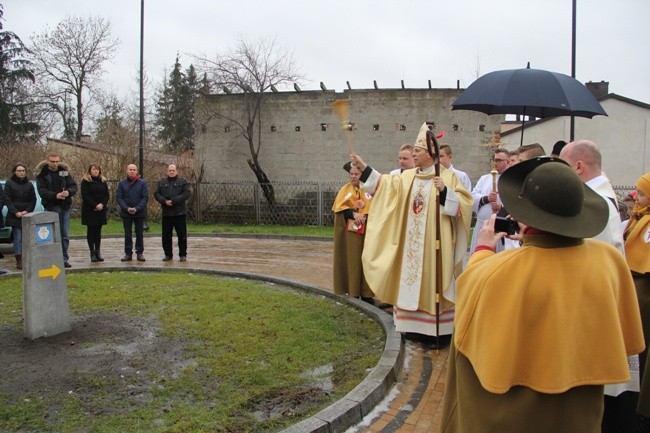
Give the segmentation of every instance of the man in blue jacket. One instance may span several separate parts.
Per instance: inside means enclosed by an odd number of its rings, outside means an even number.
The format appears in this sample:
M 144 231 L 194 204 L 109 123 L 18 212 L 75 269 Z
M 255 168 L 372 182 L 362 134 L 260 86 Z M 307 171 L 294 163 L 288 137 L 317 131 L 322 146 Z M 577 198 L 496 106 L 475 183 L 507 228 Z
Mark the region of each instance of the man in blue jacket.
M 120 216 L 123 220 L 125 249 L 124 247 L 125 254 L 120 260 L 124 262 L 132 260 L 133 250 L 132 227 L 135 226 L 135 233 L 136 239 L 135 250 L 138 261 L 145 261 L 143 237 L 146 208 L 149 197 L 147 183 L 138 176 L 138 167 L 131 163 L 127 168 L 127 177 L 118 183 L 117 196 L 117 201 L 120 207 Z

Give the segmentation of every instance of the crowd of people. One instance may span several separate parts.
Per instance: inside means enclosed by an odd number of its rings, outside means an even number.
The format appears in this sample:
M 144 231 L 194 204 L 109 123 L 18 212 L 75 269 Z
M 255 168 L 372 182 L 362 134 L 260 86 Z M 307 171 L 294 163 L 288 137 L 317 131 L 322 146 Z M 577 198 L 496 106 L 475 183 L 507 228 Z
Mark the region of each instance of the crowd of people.
M 51 151 L 35 169 L 35 182 L 30 181 L 28 166 L 19 162 L 12 167 L 11 176 L 0 190 L 0 208 L 7 206 L 7 221 L 2 221 L 0 212 L 0 226 L 7 225 L 12 228 L 14 253 L 17 271 L 23 269 L 22 217 L 35 210 L 39 195 L 43 208 L 47 211 L 56 213 L 58 217 L 64 267 L 71 268 L 68 252 L 72 197 L 78 193 L 78 187 L 69 166 L 61 161 L 61 154 Z M 158 181 L 154 196 L 162 207 L 162 247 L 165 254 L 164 261 L 169 261 L 173 259 L 172 242 L 174 230 L 178 239 L 178 256 L 180 261 L 187 261 L 187 230 L 186 226 L 187 202 L 191 196 L 189 182 L 178 174 L 177 167 L 172 164 L 167 167 L 167 175 Z M 124 262 L 133 260 L 134 248 L 137 261 L 146 261 L 144 254 L 144 229 L 149 194 L 147 182 L 139 176 L 136 164 L 128 164 L 125 177 L 117 185 L 116 199 L 124 229 L 124 255 L 120 260 Z M 86 226 L 86 237 L 91 262 L 101 262 L 105 260 L 101 253 L 102 227 L 107 224 L 110 199 L 110 188 L 99 164 L 91 163 L 82 176 L 80 184 L 81 206 L 81 224 Z M 135 229 L 135 249 L 133 242 L 133 229 Z
M 411 148 L 412 163 L 406 158 L 407 144 L 399 147 L 399 168 L 383 176 L 354 151 L 346 165 L 351 181 L 340 190 L 335 203 L 334 291 L 338 294 L 353 296 L 390 309 L 396 330 L 434 349 L 450 345 L 447 385 L 444 395 L 441 432 L 650 432 L 650 369 L 646 360 L 650 331 L 650 172 L 640 177 L 635 190 L 624 200 L 619 201 L 603 169 L 599 146 L 588 140 L 555 143 L 550 157 L 538 143 L 525 145 L 513 152 L 500 148 L 492 150 L 492 170 L 479 179 L 473 189 L 467 175 L 451 164 L 452 153 L 449 144 L 438 145 L 432 123 L 424 123 Z M 360 235 L 345 230 L 352 222 L 364 227 Z M 366 197 L 362 222 L 356 197 Z M 498 228 L 503 220 L 516 229 L 511 232 Z M 468 247 L 472 213 L 477 221 Z
M 492 171 L 480 177 L 473 188 L 468 175 L 452 165 L 453 152 L 429 122 L 423 124 L 414 143 L 402 145 L 398 151 L 399 168 L 382 175 L 354 151 L 343 167 L 349 177 L 334 199 L 333 291 L 338 295 L 355 297 L 384 309 L 391 314 L 397 331 L 434 349 L 449 346 L 448 374 L 440 428 L 445 432 L 627 432 L 650 431 L 650 368 L 647 359 L 650 331 L 650 172 L 639 177 L 632 194 L 619 201 L 602 167 L 602 158 L 597 144 L 587 140 L 556 143 L 549 158 L 540 144 L 525 145 L 513 152 L 498 147 L 491 152 Z M 34 169 L 35 179 L 32 183 L 27 165 L 15 162 L 0 196 L 0 205 L 8 208 L 5 224 L 12 227 L 16 269 L 23 268 L 22 217 L 35 210 L 38 195 L 45 210 L 57 213 L 64 266 L 70 268 L 68 251 L 71 205 L 78 188 L 73 175 L 58 153 L 52 152 Z M 158 181 L 153 196 L 162 208 L 162 246 L 165 263 L 174 259 L 172 239 L 176 231 L 179 261 L 187 261 L 187 201 L 192 197 L 188 181 L 179 175 L 176 165 L 168 165 L 166 175 Z M 124 229 L 124 261 L 145 261 L 144 230 L 150 188 L 134 164 L 127 165 L 125 177 L 118 183 L 115 197 Z M 107 224 L 111 193 L 100 164 L 90 164 L 80 180 L 81 224 L 86 225 L 90 262 L 102 262 L 102 227 Z M 477 221 L 470 237 L 472 217 Z

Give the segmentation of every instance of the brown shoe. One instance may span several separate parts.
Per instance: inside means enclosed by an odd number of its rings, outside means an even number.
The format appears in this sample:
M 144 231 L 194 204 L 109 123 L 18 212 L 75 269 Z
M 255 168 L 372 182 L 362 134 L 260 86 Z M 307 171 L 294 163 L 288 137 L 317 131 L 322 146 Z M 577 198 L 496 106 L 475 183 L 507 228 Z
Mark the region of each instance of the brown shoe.
M 146 260 L 143 254 L 137 254 L 137 261 L 141 261 L 142 262 L 146 261 Z
M 132 255 L 127 255 L 129 254 L 125 255 L 121 258 L 122 263 L 123 262 L 132 261 Z

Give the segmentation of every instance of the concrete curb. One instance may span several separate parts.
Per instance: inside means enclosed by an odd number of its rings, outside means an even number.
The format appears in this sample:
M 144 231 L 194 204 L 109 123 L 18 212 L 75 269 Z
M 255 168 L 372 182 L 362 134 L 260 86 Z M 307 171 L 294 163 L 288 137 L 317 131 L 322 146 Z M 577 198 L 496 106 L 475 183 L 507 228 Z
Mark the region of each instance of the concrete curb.
M 280 432 L 281 433 L 340 433 L 357 424 L 372 411 L 374 407 L 384 399 L 392 386 L 396 383 L 397 377 L 403 366 L 404 356 L 404 346 L 400 332 L 396 332 L 391 317 L 380 309 L 358 299 L 333 294 L 323 288 L 308 285 L 294 281 L 249 273 L 199 269 L 188 269 L 168 267 L 144 267 L 122 266 L 123 267 L 84 268 L 68 269 L 65 273 L 128 272 L 193 272 L 199 274 L 218 275 L 269 282 L 294 288 L 330 298 L 338 302 L 344 302 L 360 310 L 381 325 L 386 336 L 385 346 L 379 361 L 362 382 L 341 399 L 312 416 Z M 16 276 L 16 273 L 8 273 L 6 277 Z

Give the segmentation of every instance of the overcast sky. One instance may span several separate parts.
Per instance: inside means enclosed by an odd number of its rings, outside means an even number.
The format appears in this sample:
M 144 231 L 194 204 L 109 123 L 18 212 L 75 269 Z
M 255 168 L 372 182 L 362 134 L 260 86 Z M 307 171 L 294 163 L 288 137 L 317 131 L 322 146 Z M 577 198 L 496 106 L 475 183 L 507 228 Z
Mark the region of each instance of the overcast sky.
M 571 0 L 447 0 L 251 0 L 229 1 L 207 0 L 145 0 L 145 72 L 158 83 L 173 64 L 177 53 L 181 54 L 181 64 L 186 68 L 193 60 L 191 54 L 225 52 L 241 37 L 251 40 L 275 37 L 278 44 L 290 51 L 300 71 L 308 80 L 302 89 L 318 89 L 322 80 L 329 89 L 343 91 L 348 80 L 353 88 L 372 88 L 374 79 L 382 88 L 398 88 L 402 79 L 406 87 L 425 88 L 429 79 L 435 88 L 454 88 L 458 79 L 462 87 L 468 87 L 477 76 L 496 70 L 522 68 L 530 61 L 532 67 L 571 75 Z M 577 0 L 577 50 L 576 77 L 580 82 L 609 80 L 611 92 L 650 104 L 650 57 L 648 53 L 650 0 Z M 34 33 L 40 33 L 46 26 L 52 29 L 67 16 L 102 16 L 111 20 L 114 36 L 120 38 L 121 44 L 113 63 L 107 66 L 106 84 L 119 94 L 133 93 L 137 88 L 139 53 L 141 0 L 0 0 L 4 7 L 5 29 L 13 31 L 27 44 Z

